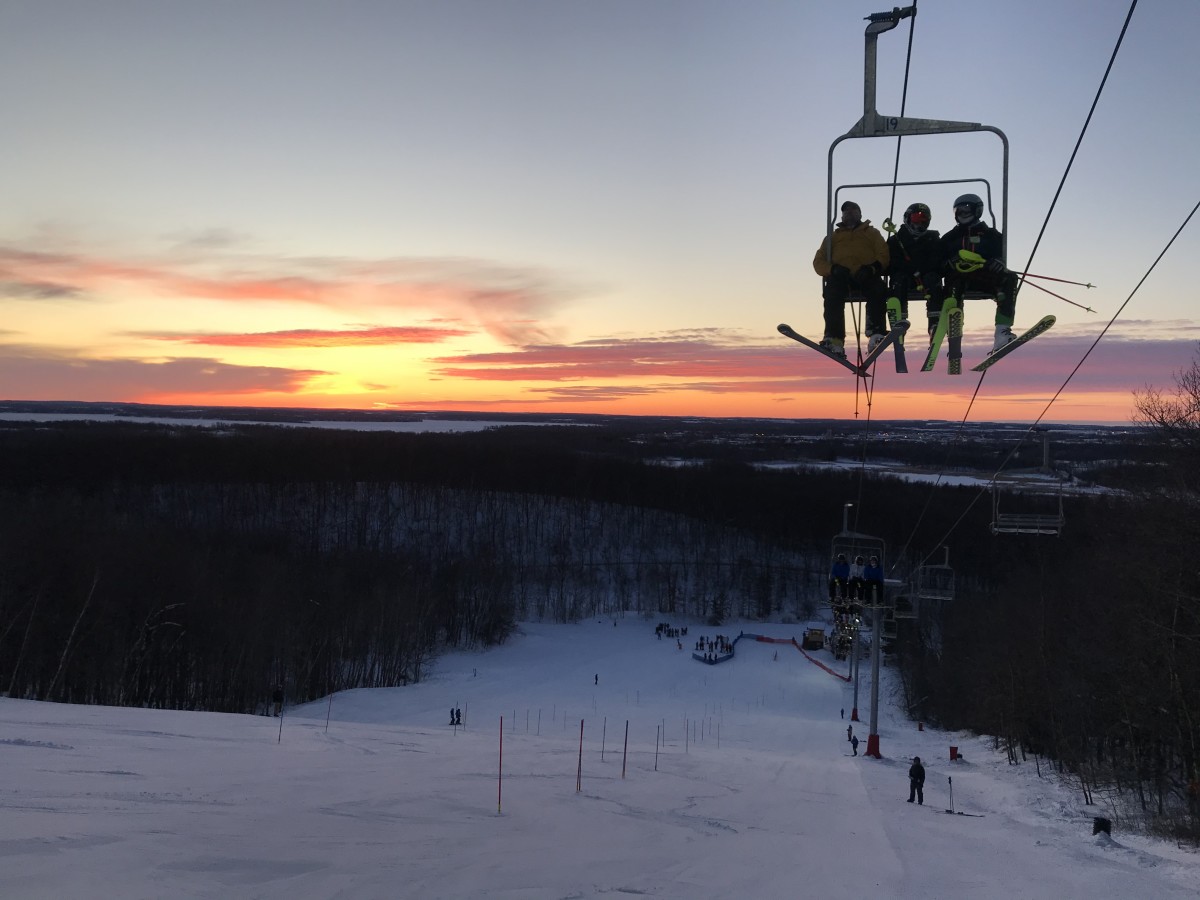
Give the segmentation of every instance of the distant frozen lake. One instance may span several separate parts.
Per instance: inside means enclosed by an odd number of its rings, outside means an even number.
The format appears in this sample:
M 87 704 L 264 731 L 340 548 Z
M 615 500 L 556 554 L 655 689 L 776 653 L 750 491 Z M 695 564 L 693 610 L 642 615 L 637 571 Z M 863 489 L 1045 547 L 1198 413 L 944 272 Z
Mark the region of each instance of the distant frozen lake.
M 101 414 L 44 412 L 46 413 L 0 413 L 0 421 L 21 422 L 113 422 L 201 427 L 248 425 L 258 424 L 291 427 L 311 427 L 340 430 L 391 432 L 438 432 L 443 433 L 476 431 L 513 425 L 528 426 L 549 424 L 544 422 L 525 422 L 509 420 L 452 420 L 428 419 L 417 421 L 382 421 L 316 420 L 297 422 L 237 419 L 147 417 Z

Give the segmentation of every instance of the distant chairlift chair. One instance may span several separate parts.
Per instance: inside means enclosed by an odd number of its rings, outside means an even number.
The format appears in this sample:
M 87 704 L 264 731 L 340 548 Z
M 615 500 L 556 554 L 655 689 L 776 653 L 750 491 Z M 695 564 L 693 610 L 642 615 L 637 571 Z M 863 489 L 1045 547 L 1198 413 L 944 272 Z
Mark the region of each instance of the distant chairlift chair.
M 918 568 L 916 580 L 916 594 L 919 599 L 946 602 L 954 599 L 955 587 L 955 574 L 949 563 L 949 547 L 944 547 L 945 554 L 943 563 L 939 565 L 923 565 Z
M 1063 510 L 1062 483 L 1059 483 L 1057 498 L 1057 511 L 1025 512 L 1014 513 L 1001 510 L 1001 497 L 1002 491 L 997 483 L 993 480 L 992 487 L 993 509 L 992 534 L 1026 534 L 1059 536 L 1065 524 L 1065 519 Z

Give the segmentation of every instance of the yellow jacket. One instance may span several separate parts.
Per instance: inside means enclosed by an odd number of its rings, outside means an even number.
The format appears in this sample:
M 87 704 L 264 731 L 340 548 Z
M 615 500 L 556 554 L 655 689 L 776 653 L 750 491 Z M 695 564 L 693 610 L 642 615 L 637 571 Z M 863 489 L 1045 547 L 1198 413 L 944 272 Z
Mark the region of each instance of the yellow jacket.
M 886 243 L 880 232 L 870 224 L 870 220 L 864 220 L 853 228 L 848 228 L 839 223 L 832 235 L 833 246 L 832 263 L 846 267 L 852 274 L 861 267 L 877 262 L 881 265 L 881 272 L 887 269 L 889 258 Z M 825 277 L 830 274 L 831 264 L 827 256 L 828 236 L 821 244 L 813 260 L 813 267 L 818 275 Z

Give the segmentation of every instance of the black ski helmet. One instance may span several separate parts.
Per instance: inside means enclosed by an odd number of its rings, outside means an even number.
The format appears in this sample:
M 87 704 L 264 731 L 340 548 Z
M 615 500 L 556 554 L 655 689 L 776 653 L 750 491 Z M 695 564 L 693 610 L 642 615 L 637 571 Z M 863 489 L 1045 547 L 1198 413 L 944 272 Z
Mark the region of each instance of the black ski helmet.
M 969 193 L 960 196 L 954 201 L 955 219 L 959 224 L 968 225 L 980 221 L 983 213 L 983 201 L 977 194 Z
M 917 202 L 910 205 L 904 212 L 903 223 L 912 234 L 917 235 L 924 233 L 928 228 L 931 221 L 931 210 L 926 204 Z

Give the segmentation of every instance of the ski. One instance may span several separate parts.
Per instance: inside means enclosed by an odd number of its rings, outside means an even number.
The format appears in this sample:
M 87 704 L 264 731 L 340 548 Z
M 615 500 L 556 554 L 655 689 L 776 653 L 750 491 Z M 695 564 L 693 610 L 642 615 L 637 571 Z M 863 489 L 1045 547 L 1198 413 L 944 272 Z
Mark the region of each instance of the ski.
M 909 322 L 905 320 L 899 320 L 892 325 L 891 329 L 881 342 L 877 344 L 875 348 L 868 353 L 861 363 L 860 371 L 865 374 L 870 367 L 889 346 L 900 348 L 902 344 L 903 338 L 909 327 Z M 897 351 L 902 353 L 902 349 Z
M 981 814 L 958 811 L 950 809 L 939 810 L 932 806 L 920 806 L 924 809 L 928 809 L 932 812 L 942 814 L 956 815 L 960 816 L 982 818 L 986 817 L 986 814 Z
M 890 328 L 894 329 L 903 318 L 901 303 L 898 297 L 889 297 L 886 308 Z M 897 373 L 907 374 L 907 367 L 904 348 L 904 335 L 901 335 L 895 342 L 893 346 Z
M 1047 315 L 1032 327 L 998 350 L 992 352 L 981 362 L 972 368 L 972 371 L 983 372 L 1016 349 L 1050 329 L 1054 324 L 1057 318 L 1053 315 Z
M 956 298 L 951 295 L 945 299 L 940 317 L 929 347 L 928 353 L 921 371 L 933 371 L 942 341 L 945 337 L 949 322 L 948 311 L 957 307 Z
M 777 326 L 778 331 L 785 336 L 815 350 L 824 356 L 844 366 L 857 375 L 862 375 L 863 371 L 844 357 L 833 354 L 821 347 L 819 343 L 811 340 L 798 333 L 785 322 Z
M 948 311 L 947 315 L 949 319 L 946 332 L 948 349 L 947 372 L 952 375 L 960 375 L 962 371 L 962 354 L 963 312 L 961 308 L 956 307 Z

